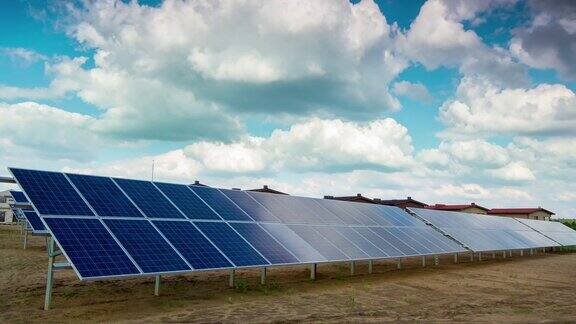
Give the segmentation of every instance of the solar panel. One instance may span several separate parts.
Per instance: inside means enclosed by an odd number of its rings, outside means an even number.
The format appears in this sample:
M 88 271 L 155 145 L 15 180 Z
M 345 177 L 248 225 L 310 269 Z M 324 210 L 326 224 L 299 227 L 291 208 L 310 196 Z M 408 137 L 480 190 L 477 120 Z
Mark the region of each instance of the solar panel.
M 322 262 L 328 260 L 322 255 L 287 226 L 283 224 L 262 224 L 263 229 L 264 228 L 277 240 L 303 263 Z
M 175 208 L 173 204 L 154 186 L 152 182 L 146 181 L 122 179 L 113 179 L 148 218 L 171 218 L 182 219 L 186 217 Z
M 155 184 L 178 208 L 190 219 L 218 220 L 222 219 L 193 192 L 188 186 L 178 184 L 160 183 L 156 182 Z
M 271 264 L 292 264 L 299 263 L 299 260 L 280 244 L 256 223 L 230 223 L 231 226 L 245 239 L 265 257 Z
M 434 251 L 430 244 L 426 244 L 423 240 L 411 237 L 411 235 L 405 232 L 404 228 L 398 227 L 390 227 L 384 229 L 391 234 L 416 251 L 416 254 L 431 254 L 435 252 L 437 253 L 441 251 Z
M 226 220 L 247 221 L 252 221 L 252 219 L 229 199 L 217 189 L 213 188 L 198 186 L 190 186 L 195 193 L 204 201 L 209 205 L 217 212 L 219 216 Z
M 371 227 L 370 230 L 392 244 L 395 248 L 401 251 L 404 255 L 408 256 L 419 255 L 418 251 L 406 243 L 402 241 L 399 237 L 397 237 L 391 232 L 387 228 L 379 227 Z
M 237 190 L 228 190 L 220 189 L 220 191 L 233 201 L 237 205 L 243 210 L 251 216 L 254 220 L 264 222 L 279 222 L 280 220 L 271 213 L 263 206 L 255 200 L 245 192 Z
M 316 220 L 315 224 L 343 225 L 346 224 L 338 217 L 335 214 L 318 203 L 320 199 L 316 199 L 304 197 L 298 197 L 292 196 L 291 199 L 293 199 L 295 204 L 298 204 L 304 206 L 311 211 L 312 214 Z
M 501 250 L 524 249 L 555 246 L 555 244 L 552 240 L 548 240 L 521 223 L 516 221 L 512 218 L 455 212 L 424 209 L 410 208 L 411 211 L 433 225 L 474 251 L 496 251 Z
M 144 217 L 134 205 L 109 177 L 91 176 L 72 174 L 66 174 L 69 179 L 99 216 L 136 217 Z
M 321 199 L 316 202 L 321 205 L 325 208 L 330 211 L 343 221 L 347 225 L 363 225 L 363 222 L 357 219 L 359 212 L 352 207 L 349 202 L 338 201 L 329 199 Z M 365 216 L 360 216 L 363 220 Z
M 549 238 L 562 245 L 567 246 L 571 246 L 576 245 L 576 231 L 565 225 L 561 223 L 552 221 L 545 221 L 524 219 L 516 218 L 516 220 L 526 225 Z
M 46 229 L 43 223 L 38 215 L 35 211 L 27 210 L 29 211 L 22 211 L 22 212 L 24 216 L 28 221 L 34 233 L 42 233 L 46 231 Z
M 21 187 L 25 192 L 41 215 L 65 215 L 88 216 L 95 216 L 88 206 L 68 181 L 65 176 L 61 173 L 10 168 L 10 170 Z
M 342 235 L 355 244 L 372 258 L 384 258 L 389 256 L 361 235 L 352 229 L 353 228 L 347 227 L 338 226 L 334 228 Z
M 367 254 L 355 245 L 343 235 L 338 232 L 331 226 L 314 226 L 314 229 L 346 255 L 351 259 L 365 259 L 369 258 L 368 254 Z
M 252 247 L 226 223 L 214 222 L 197 222 L 193 223 L 236 265 L 237 266 L 248 266 L 269 265 L 269 263 Z
M 289 228 L 292 230 L 324 256 L 327 260 L 332 261 L 346 261 L 350 259 L 350 258 L 322 236 L 319 233 L 309 226 L 305 225 L 289 225 Z
M 391 243 L 374 232 L 368 227 L 351 227 L 353 229 L 373 244 L 383 251 L 390 257 L 395 257 L 406 256 L 398 247 L 396 247 Z
M 191 222 L 185 221 L 162 221 L 153 221 L 153 223 L 188 262 L 195 269 L 206 269 L 229 268 L 233 266 L 219 250 L 209 241 L 203 235 Z
M 316 224 L 320 222 L 320 220 L 314 217 L 312 212 L 307 208 L 296 203 L 292 200 L 290 196 L 256 192 L 246 192 L 251 196 L 284 223 L 291 224 Z
M 29 203 L 28 199 L 26 197 L 23 192 L 19 191 L 10 190 L 10 193 L 12 197 L 16 203 L 20 203 L 24 204 L 25 203 Z
M 140 273 L 139 271 L 126 254 L 98 219 L 78 218 L 69 218 L 44 218 L 45 222 L 60 246 L 82 279 L 112 276 L 135 275 Z
M 103 219 L 106 225 L 138 265 L 143 272 L 148 273 L 172 272 L 192 270 L 186 263 L 175 251 L 152 225 L 146 220 L 116 219 Z

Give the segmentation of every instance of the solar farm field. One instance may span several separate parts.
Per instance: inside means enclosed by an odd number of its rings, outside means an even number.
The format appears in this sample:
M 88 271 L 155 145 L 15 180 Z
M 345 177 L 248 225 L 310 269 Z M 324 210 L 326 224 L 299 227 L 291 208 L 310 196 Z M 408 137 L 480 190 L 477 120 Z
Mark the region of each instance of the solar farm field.
M 574 286 L 576 253 L 553 253 L 520 257 L 517 253 L 511 258 L 470 262 L 463 254 L 459 264 L 453 264 L 451 254 L 440 258 L 440 265 L 434 267 L 431 259 L 426 268 L 422 268 L 418 258 L 407 259 L 399 272 L 393 260 L 374 262 L 374 274 L 367 275 L 366 263 L 358 262 L 355 276 L 350 277 L 348 267 L 342 264 L 319 265 L 316 281 L 309 280 L 309 271 L 303 266 L 269 268 L 267 285 L 259 285 L 259 270 L 238 270 L 235 289 L 227 286 L 228 272 L 223 270 L 164 277 L 160 296 L 153 296 L 154 278 L 142 278 L 89 282 L 80 282 L 72 269 L 56 272 L 53 306 L 48 312 L 43 310 L 46 273 L 46 255 L 44 237 L 32 237 L 26 250 L 22 250 L 18 227 L 0 226 L 0 323 L 14 323 L 36 321 L 63 322 L 280 322 L 292 321 L 299 322 L 428 321 L 486 321 L 493 322 L 576 321 L 576 290 Z

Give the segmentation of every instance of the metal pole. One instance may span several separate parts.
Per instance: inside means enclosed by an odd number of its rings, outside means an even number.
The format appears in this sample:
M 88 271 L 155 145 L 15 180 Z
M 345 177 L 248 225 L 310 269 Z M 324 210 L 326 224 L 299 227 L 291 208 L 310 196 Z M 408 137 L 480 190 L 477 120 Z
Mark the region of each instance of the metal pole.
M 161 276 L 156 274 L 155 278 L 155 282 L 154 295 L 159 297 L 160 291 Z
M 49 257 L 48 264 L 47 279 L 46 284 L 45 299 L 44 310 L 49 310 L 50 308 L 52 294 L 53 282 L 53 275 L 54 253 L 54 240 L 51 236 L 49 239 L 48 252 Z
M 473 262 L 474 260 L 474 253 L 472 252 L 470 252 L 470 261 Z
M 496 259 L 496 253 L 494 252 L 491 254 L 493 255 L 493 259 Z
M 27 227 L 24 231 L 24 237 L 23 248 L 26 249 L 27 247 L 27 240 L 28 232 Z
M 397 264 L 397 269 L 401 269 L 402 265 L 401 264 L 402 259 L 398 259 Z
M 434 262 L 437 267 L 439 264 L 439 258 L 436 254 L 434 257 Z
M 458 263 L 458 253 L 455 253 L 454 256 L 454 263 Z
M 482 261 L 482 254 L 480 251 L 478 254 L 478 260 L 481 261 Z
M 368 273 L 371 274 L 373 273 L 373 260 L 369 260 L 368 263 Z
M 533 253 L 533 249 L 530 249 L 530 254 L 531 256 L 535 253 Z
M 520 255 L 522 258 L 523 254 L 523 250 L 520 250 Z
M 512 257 L 513 256 L 513 252 L 511 249 L 509 252 L 509 257 Z
M 354 276 L 355 272 L 355 263 L 356 262 L 352 261 L 350 263 L 350 275 L 353 276 Z
M 422 267 L 426 267 L 426 256 L 422 256 Z
M 506 258 L 506 251 L 503 251 L 503 258 Z
M 229 279 L 229 286 L 230 288 L 234 288 L 235 286 L 235 270 L 233 269 L 230 270 Z
M 266 267 L 262 267 L 261 269 L 261 273 L 260 280 L 261 285 L 264 285 L 266 282 L 267 269 Z
M 315 281 L 316 277 L 317 264 L 313 263 L 315 264 L 311 264 L 310 269 L 310 279 Z

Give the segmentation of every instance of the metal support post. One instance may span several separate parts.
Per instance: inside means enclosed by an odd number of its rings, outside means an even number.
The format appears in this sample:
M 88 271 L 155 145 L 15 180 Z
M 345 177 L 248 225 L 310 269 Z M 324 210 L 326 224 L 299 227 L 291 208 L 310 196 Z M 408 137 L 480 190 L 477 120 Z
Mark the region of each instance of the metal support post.
M 25 224 L 24 235 L 23 244 L 23 248 L 26 249 L 27 247 L 28 230 L 26 225 Z
M 512 257 L 513 256 L 513 252 L 511 249 L 509 252 L 509 257 Z
M 155 278 L 155 282 L 154 295 L 159 297 L 160 291 L 161 276 L 156 274 Z
M 371 274 L 373 273 L 373 260 L 369 260 L 368 263 L 368 273 Z
M 48 266 L 46 286 L 45 297 L 45 301 L 44 310 L 49 310 L 50 308 L 52 294 L 53 282 L 53 275 L 54 253 L 54 240 L 51 236 L 49 239 L 48 252 L 49 259 L 48 262 Z
M 422 256 L 422 267 L 426 267 L 426 256 Z
M 262 285 L 266 284 L 266 281 L 267 269 L 268 268 L 265 267 L 261 268 L 260 284 Z
M 458 263 L 458 253 L 455 253 L 454 256 L 454 263 Z
M 439 264 L 439 259 L 438 255 L 434 255 L 434 262 L 435 266 L 438 266 Z
M 470 261 L 473 262 L 474 260 L 474 253 L 472 252 L 470 252 Z
M 353 276 L 354 276 L 355 272 L 355 263 L 354 261 L 350 261 L 350 275 Z
M 229 278 L 229 286 L 230 288 L 234 288 L 235 286 L 235 269 L 231 269 L 230 271 Z
M 316 265 L 315 263 L 310 265 L 310 278 L 311 280 L 315 280 L 316 278 L 317 263 Z
M 398 259 L 397 264 L 397 269 L 401 269 L 402 265 L 401 264 L 402 259 Z
M 523 257 L 523 250 L 520 250 L 520 256 Z
M 494 252 L 492 253 L 493 259 L 496 259 L 496 253 Z
M 530 254 L 531 256 L 535 253 L 533 253 L 533 249 L 530 249 Z
M 481 263 L 482 259 L 482 254 L 480 251 L 478 254 L 478 259 Z
M 506 258 L 506 251 L 503 251 L 503 258 Z

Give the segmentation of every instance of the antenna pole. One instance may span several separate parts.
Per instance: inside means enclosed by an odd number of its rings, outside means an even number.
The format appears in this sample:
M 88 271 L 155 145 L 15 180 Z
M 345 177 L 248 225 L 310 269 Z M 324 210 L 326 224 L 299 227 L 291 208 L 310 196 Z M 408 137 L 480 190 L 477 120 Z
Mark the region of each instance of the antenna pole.
M 154 181 L 154 173 L 155 161 L 153 158 L 152 163 L 151 177 L 151 181 Z

